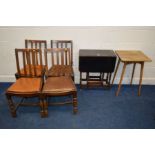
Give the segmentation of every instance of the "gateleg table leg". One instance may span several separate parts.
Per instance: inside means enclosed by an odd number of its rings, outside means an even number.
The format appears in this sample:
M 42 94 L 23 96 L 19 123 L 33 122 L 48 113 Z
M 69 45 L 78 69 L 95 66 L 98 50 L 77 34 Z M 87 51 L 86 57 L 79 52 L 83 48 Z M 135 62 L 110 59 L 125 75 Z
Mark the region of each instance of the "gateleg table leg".
M 82 72 L 80 70 L 80 90 L 82 87 Z

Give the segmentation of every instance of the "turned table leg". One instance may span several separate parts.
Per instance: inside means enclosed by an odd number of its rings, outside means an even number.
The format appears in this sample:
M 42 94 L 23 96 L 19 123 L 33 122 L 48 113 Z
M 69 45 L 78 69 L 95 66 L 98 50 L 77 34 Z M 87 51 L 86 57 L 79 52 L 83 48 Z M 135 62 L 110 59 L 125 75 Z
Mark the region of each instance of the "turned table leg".
M 73 112 L 75 115 L 78 111 L 77 96 L 77 92 L 76 92 L 74 93 L 73 94 Z

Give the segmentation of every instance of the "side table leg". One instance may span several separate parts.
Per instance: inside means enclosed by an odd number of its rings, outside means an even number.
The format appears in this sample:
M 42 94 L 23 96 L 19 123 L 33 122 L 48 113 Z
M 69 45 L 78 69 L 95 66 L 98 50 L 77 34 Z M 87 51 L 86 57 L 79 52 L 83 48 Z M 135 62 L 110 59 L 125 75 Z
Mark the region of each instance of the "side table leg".
M 127 63 L 124 63 L 124 64 L 121 76 L 118 88 L 116 94 L 117 97 L 120 91 L 123 78 L 125 71 Z
M 113 78 L 111 85 L 113 85 L 115 79 L 118 69 L 120 63 L 120 59 L 119 59 L 117 64 L 115 72 Z
M 134 75 L 136 63 L 134 63 L 133 68 L 132 75 L 130 83 L 131 86 L 132 84 Z
M 144 66 L 144 62 L 142 62 L 141 65 L 140 76 L 139 87 L 138 92 L 138 96 L 142 95 L 141 94 L 141 90 L 142 82 L 143 74 Z

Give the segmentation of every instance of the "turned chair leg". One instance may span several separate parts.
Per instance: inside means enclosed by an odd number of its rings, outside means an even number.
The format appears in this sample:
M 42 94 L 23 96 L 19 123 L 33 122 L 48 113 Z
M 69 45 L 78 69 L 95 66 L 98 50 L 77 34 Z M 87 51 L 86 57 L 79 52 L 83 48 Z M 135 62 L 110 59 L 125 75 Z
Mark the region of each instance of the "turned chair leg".
M 41 97 L 40 95 L 40 106 L 41 110 L 40 113 L 42 118 L 45 117 L 49 116 L 48 115 L 47 108 L 46 102 L 47 103 L 42 95 Z
M 16 110 L 14 105 L 12 99 L 11 95 L 7 94 L 6 95 L 8 102 L 9 107 L 12 117 L 16 117 L 17 115 L 16 114 Z
M 78 107 L 77 102 L 77 93 L 74 93 L 73 96 L 73 112 L 75 115 L 78 111 L 78 108 L 77 105 Z
M 43 100 L 44 99 L 40 98 L 40 107 L 41 111 L 40 109 L 40 114 L 42 118 L 45 117 L 44 109 L 44 105 Z
M 47 99 L 44 99 L 44 112 L 46 118 L 48 115 L 48 104 Z

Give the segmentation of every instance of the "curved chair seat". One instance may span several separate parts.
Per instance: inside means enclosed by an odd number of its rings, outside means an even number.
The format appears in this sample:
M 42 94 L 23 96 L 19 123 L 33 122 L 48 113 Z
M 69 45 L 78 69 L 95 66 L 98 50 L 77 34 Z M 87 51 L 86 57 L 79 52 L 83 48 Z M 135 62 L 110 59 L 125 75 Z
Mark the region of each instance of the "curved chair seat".
M 20 78 L 18 79 L 17 79 L 15 83 L 10 86 L 7 90 L 7 93 L 20 94 L 26 94 L 24 95 L 29 94 L 27 95 L 31 94 L 35 94 L 40 92 L 42 85 L 42 79 L 40 78 Z
M 51 77 L 47 78 L 46 82 L 43 87 L 42 93 L 48 93 L 50 94 L 51 92 L 51 95 L 56 94 L 67 93 L 71 93 L 77 91 L 76 87 L 75 86 L 75 85 L 70 77 L 60 76 L 62 77 Z
M 44 103 L 44 109 L 45 107 L 44 111 L 47 117 L 48 113 L 48 109 L 47 111 L 48 105 L 52 104 L 50 105 L 58 105 L 72 103 L 73 107 L 73 113 L 76 114 L 78 110 L 77 105 L 77 90 L 75 85 L 71 77 L 62 76 L 58 77 L 48 77 L 43 87 L 42 92 L 42 98 L 45 102 Z M 72 99 L 70 101 L 58 103 L 49 103 L 47 99 L 48 97 L 63 96 L 68 96 L 66 95 L 72 96 Z

